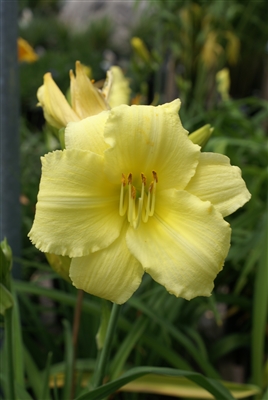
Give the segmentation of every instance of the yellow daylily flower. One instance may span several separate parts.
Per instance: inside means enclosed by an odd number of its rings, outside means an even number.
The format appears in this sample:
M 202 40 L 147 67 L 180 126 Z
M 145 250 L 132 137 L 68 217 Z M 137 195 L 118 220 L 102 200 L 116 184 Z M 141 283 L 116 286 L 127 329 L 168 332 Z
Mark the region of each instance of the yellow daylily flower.
M 227 100 L 230 98 L 229 94 L 231 82 L 230 79 L 230 73 L 228 68 L 224 68 L 219 71 L 216 74 L 217 91 L 219 92 L 223 100 Z
M 66 150 L 49 153 L 42 158 L 42 175 L 34 224 L 29 234 L 30 240 L 42 251 L 71 257 L 70 278 L 76 287 L 92 294 L 120 304 L 128 300 L 139 286 L 144 272 L 150 274 L 153 279 L 162 285 L 172 294 L 189 299 L 200 295 L 209 296 L 213 288 L 213 281 L 222 267 L 229 248 L 231 229 L 223 217 L 230 214 L 249 200 L 250 195 L 241 176 L 240 168 L 231 166 L 228 157 L 218 154 L 200 152 L 200 147 L 191 141 L 181 123 L 178 113 L 181 102 L 177 100 L 160 106 L 122 105 L 83 120 L 68 124 L 65 133 Z
M 71 69 L 70 74 L 70 88 L 71 106 L 54 81 L 50 73 L 44 74 L 44 84 L 37 90 L 37 97 L 39 101 L 38 105 L 43 108 L 45 118 L 49 124 L 59 129 L 66 126 L 69 122 L 78 121 L 87 117 L 92 116 L 117 105 L 129 102 L 130 91 L 127 79 L 125 79 L 121 70 L 119 67 L 113 67 L 108 71 L 105 86 L 103 91 L 96 88 L 88 77 L 88 73 L 84 66 L 78 60 L 76 63 L 76 77 Z
M 28 42 L 24 39 L 20 37 L 17 39 L 18 51 L 18 57 L 19 61 L 22 61 L 30 63 L 37 61 L 38 57 L 38 56 L 34 50 Z

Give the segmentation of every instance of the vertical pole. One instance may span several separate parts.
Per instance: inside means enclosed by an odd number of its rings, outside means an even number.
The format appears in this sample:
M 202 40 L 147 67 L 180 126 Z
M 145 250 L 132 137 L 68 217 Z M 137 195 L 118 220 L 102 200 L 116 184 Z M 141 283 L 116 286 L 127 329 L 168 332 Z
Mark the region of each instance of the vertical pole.
M 15 257 L 20 255 L 21 241 L 20 216 L 20 208 L 19 197 L 20 193 L 19 164 L 19 96 L 18 73 L 17 26 L 18 15 L 17 6 L 17 0 L 0 0 L 0 239 L 2 241 L 6 237 Z M 15 264 L 13 268 L 13 276 L 17 278 L 20 276 L 19 267 Z

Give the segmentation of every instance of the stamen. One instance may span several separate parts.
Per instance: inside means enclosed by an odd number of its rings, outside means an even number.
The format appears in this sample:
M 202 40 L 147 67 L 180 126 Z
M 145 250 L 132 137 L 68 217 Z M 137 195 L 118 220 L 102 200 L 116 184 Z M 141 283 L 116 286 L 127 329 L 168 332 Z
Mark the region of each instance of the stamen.
M 143 219 L 143 222 L 147 222 L 149 217 L 150 205 L 151 196 L 151 192 L 152 182 L 149 187 L 147 199 L 147 201 L 145 215 Z
M 156 184 L 158 181 L 157 173 L 154 171 L 152 171 L 154 179 L 152 191 L 152 200 L 149 216 L 153 216 L 155 208 L 156 190 Z
M 129 194 L 128 199 L 128 220 L 132 227 L 133 211 L 133 206 L 132 189 L 132 183 L 131 185 L 132 179 L 132 174 L 129 174 L 128 179 L 128 190 Z M 131 181 L 130 179 L 131 176 Z
M 158 177 L 156 171 L 152 171 L 153 176 L 154 180 L 154 182 L 155 180 L 157 184 L 158 182 Z
M 127 204 L 126 200 L 124 203 L 124 188 L 126 183 L 124 174 L 122 174 L 121 186 L 120 199 L 119 210 L 119 214 L 120 216 L 124 216 L 126 212 L 127 208 Z
M 120 199 L 119 212 L 120 216 L 124 216 L 128 207 L 128 220 L 131 226 L 135 229 L 137 229 L 142 219 L 144 223 L 148 221 L 149 216 L 153 216 L 155 208 L 156 190 L 156 184 L 158 181 L 158 177 L 156 171 L 152 171 L 153 180 L 149 186 L 147 195 L 145 192 L 146 180 L 145 174 L 141 173 L 141 189 L 140 196 L 138 200 L 138 208 L 136 208 L 136 200 L 137 192 L 136 187 L 132 185 L 133 180 L 132 173 L 129 173 L 127 177 L 128 187 L 128 201 L 124 200 L 125 187 L 126 183 L 126 178 L 124 174 L 122 174 Z M 146 202 L 146 205 L 143 203 Z
M 134 217 L 133 224 L 134 229 L 137 229 L 140 224 L 142 218 L 143 210 L 144 194 L 144 190 L 146 182 L 146 177 L 142 174 L 141 173 L 142 182 L 141 195 L 139 199 L 137 217 L 136 215 L 132 216 Z
M 142 182 L 145 186 L 146 184 L 146 178 L 143 173 L 141 173 L 141 176 Z
M 158 181 L 157 173 L 154 171 L 152 171 L 153 177 L 154 180 L 151 183 L 149 187 L 148 192 L 147 202 L 145 216 L 144 215 L 143 221 L 146 222 L 148 221 L 149 216 L 153 216 L 155 208 L 155 201 L 156 195 L 155 197 L 156 189 L 156 184 Z
M 133 186 L 132 185 L 131 195 L 134 201 L 135 201 L 136 197 L 136 188 Z
M 129 173 L 128 178 L 128 184 L 132 184 L 132 173 Z

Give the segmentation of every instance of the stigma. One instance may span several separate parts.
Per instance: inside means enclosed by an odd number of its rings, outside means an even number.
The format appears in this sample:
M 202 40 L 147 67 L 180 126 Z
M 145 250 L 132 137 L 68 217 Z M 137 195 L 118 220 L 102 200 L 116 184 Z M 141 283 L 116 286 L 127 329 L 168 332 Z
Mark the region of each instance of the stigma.
M 133 228 L 137 230 L 142 220 L 145 224 L 150 217 L 154 215 L 156 194 L 156 185 L 158 182 L 158 177 L 156 171 L 152 171 L 152 177 L 153 179 L 147 187 L 147 179 L 143 173 L 140 174 L 140 184 L 138 190 L 133 184 L 133 178 L 132 173 L 129 173 L 127 177 L 122 173 L 121 184 L 120 200 L 119 209 L 119 215 L 123 216 L 127 213 L 128 221 Z

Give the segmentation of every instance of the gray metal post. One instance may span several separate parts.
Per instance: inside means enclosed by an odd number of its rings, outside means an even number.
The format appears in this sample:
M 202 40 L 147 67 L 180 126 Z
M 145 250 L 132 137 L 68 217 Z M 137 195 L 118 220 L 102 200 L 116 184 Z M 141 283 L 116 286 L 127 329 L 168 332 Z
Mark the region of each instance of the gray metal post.
M 17 0 L 0 0 L 0 200 L 0 239 L 1 241 L 6 237 L 12 249 L 14 256 L 19 256 L 21 247 L 21 237 L 20 208 L 19 197 L 20 193 L 19 162 L 19 96 L 18 73 L 17 26 L 18 15 Z M 21 275 L 18 266 L 15 264 L 13 268 L 13 276 L 17 278 Z

